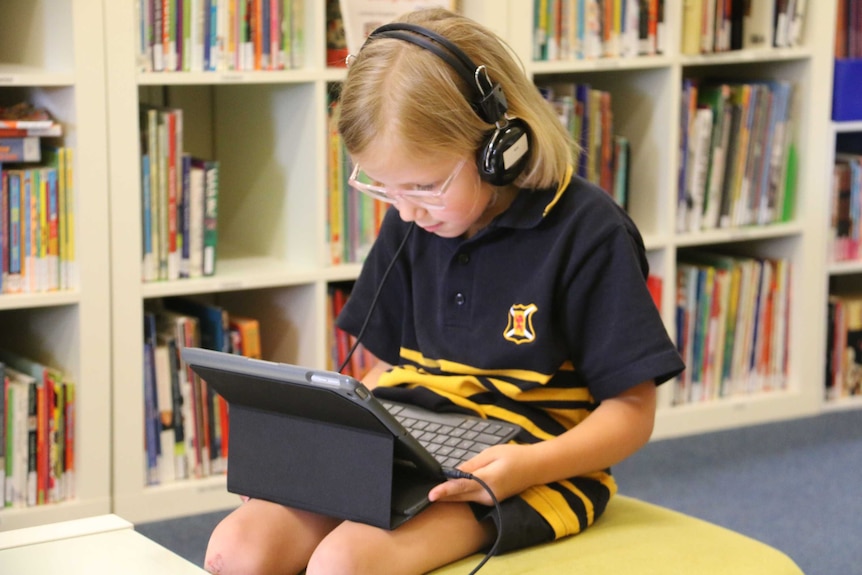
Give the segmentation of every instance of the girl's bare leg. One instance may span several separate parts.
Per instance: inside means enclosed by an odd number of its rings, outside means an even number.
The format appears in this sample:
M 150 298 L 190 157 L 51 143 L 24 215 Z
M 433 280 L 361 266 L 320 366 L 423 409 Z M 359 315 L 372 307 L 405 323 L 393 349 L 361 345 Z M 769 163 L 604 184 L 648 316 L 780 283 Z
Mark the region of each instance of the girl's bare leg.
M 312 553 L 323 538 L 339 524 L 339 520 L 257 499 L 251 499 L 223 519 L 214 530 L 209 540 L 204 567 L 210 573 L 221 575 L 269 575 L 295 575 L 305 567 Z
M 312 554 L 307 571 L 308 575 L 418 575 L 474 553 L 490 545 L 495 535 L 493 525 L 478 522 L 467 503 L 448 503 L 438 502 L 396 529 L 391 531 L 363 524 L 346 521 L 334 528 L 320 543 Z

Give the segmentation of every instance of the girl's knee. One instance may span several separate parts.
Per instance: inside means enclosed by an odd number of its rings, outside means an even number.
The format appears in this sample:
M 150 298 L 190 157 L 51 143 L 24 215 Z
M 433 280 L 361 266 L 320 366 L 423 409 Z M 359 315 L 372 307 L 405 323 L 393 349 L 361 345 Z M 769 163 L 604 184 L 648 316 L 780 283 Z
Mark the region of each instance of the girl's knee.
M 336 573 L 340 575 L 358 575 L 376 573 L 380 572 L 379 568 L 375 571 L 373 562 L 371 557 L 366 556 L 362 553 L 365 547 L 351 542 L 345 541 L 338 537 L 327 537 L 318 545 L 312 554 L 306 570 L 306 575 L 328 575 Z
M 259 554 L 248 548 L 245 531 L 236 521 L 231 521 L 229 517 L 217 525 L 210 537 L 205 556 L 204 568 L 210 573 L 221 575 L 228 575 L 241 572 L 252 573 L 260 572 L 245 563 Z

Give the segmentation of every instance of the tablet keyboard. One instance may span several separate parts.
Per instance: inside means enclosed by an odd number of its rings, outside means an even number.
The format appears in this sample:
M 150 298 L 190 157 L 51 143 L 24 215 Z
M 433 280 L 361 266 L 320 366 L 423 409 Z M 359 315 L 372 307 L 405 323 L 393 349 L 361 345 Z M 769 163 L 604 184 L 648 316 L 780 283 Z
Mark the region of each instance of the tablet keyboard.
M 518 427 L 512 424 L 484 419 L 478 417 L 460 414 L 437 413 L 407 405 L 382 401 L 385 407 L 435 458 L 445 468 L 454 468 L 489 447 L 506 441 L 518 431 Z

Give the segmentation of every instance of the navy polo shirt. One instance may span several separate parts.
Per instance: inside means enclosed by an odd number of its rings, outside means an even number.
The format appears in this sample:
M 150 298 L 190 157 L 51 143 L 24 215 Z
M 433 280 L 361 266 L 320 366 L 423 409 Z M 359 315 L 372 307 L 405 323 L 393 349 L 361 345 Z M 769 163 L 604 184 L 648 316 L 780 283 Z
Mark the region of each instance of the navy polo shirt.
M 396 367 L 382 377 L 375 394 L 440 410 L 463 409 L 521 424 L 528 432 L 521 440 L 531 442 L 557 435 L 581 421 L 598 403 L 649 379 L 661 383 L 680 373 L 684 367 L 645 285 L 648 266 L 641 236 L 630 218 L 604 191 L 575 176 L 556 189 L 520 191 L 508 209 L 472 238 L 443 238 L 414 228 L 383 287 L 362 342 L 373 354 Z M 347 303 L 337 321 L 340 328 L 357 335 L 382 279 L 411 224 L 401 221 L 395 208 L 389 210 Z

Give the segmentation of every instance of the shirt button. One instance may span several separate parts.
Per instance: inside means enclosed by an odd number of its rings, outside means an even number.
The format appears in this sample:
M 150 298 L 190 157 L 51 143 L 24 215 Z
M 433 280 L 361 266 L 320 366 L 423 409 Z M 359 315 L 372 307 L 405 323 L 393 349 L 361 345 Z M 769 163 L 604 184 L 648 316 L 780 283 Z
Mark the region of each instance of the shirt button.
M 469 254 L 464 253 L 460 253 L 457 258 L 459 263 L 465 265 L 469 263 L 470 262 L 470 258 Z
M 466 302 L 466 298 L 463 293 L 460 292 L 455 295 L 455 303 L 460 306 L 464 305 Z

